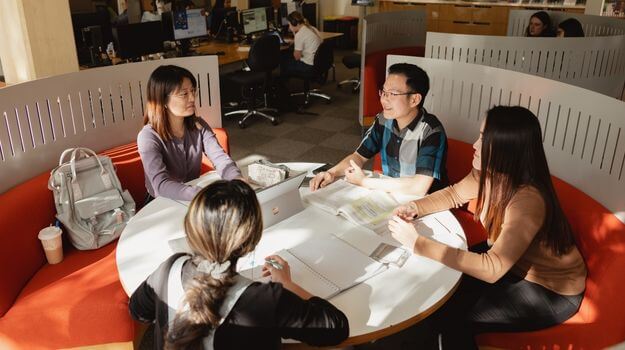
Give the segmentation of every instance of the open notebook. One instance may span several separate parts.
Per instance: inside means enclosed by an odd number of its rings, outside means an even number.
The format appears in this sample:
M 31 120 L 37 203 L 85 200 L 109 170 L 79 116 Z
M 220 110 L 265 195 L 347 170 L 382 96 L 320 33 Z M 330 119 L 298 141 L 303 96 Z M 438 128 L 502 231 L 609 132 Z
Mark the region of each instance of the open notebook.
M 392 195 L 386 192 L 368 189 L 351 184 L 344 180 L 339 180 L 327 186 L 303 196 L 303 200 L 310 204 L 335 215 L 341 215 L 354 224 L 364 226 L 381 235 L 386 234 L 388 221 L 394 208 L 400 204 Z
M 334 235 L 313 238 L 296 246 L 275 253 L 288 262 L 291 270 L 291 277 L 293 281 L 312 294 L 322 298 L 330 298 L 348 289 L 361 283 L 387 269 L 387 265 L 376 261 Z M 240 271 L 240 275 L 256 280 L 260 280 L 262 265 L 251 269 Z

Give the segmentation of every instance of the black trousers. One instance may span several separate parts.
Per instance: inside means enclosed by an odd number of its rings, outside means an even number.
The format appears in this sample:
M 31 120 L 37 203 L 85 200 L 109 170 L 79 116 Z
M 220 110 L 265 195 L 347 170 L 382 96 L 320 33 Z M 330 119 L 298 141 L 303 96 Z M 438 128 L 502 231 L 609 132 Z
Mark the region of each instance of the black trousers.
M 463 275 L 459 287 L 450 300 L 446 303 L 428 319 L 430 326 L 441 335 L 443 349 L 478 349 L 474 339 L 475 334 L 490 332 L 513 332 L 532 331 L 542 329 L 562 323 L 576 313 L 582 301 L 583 293 L 573 296 L 561 295 L 538 284 L 527 281 L 509 272 L 493 285 L 467 275 Z M 485 252 L 489 248 L 484 241 L 470 250 L 477 252 Z

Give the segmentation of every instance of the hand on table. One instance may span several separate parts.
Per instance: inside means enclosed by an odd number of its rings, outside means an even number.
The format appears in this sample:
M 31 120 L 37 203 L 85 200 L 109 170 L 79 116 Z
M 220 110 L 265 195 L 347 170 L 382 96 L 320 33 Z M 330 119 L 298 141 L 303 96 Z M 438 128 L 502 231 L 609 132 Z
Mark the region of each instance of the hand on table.
M 268 262 L 266 262 L 262 268 L 262 277 L 270 276 L 270 280 L 273 282 L 280 283 L 284 285 L 291 283 L 292 281 L 291 279 L 290 268 L 287 261 L 277 255 L 270 255 L 265 258 L 266 261 L 272 260 L 279 264 L 283 268 L 279 269 Z
M 332 173 L 323 171 L 325 172 L 320 172 L 318 173 L 310 180 L 309 185 L 311 191 L 314 191 L 320 188 L 322 188 L 334 182 L 335 178 L 335 177 Z
M 410 251 L 414 252 L 415 248 L 416 241 L 418 240 L 419 235 L 416 230 L 416 229 L 412 223 L 407 221 L 396 215 L 395 215 L 389 220 L 388 227 L 391 232 L 392 237 L 402 244 L 404 246 L 410 248 Z
M 397 207 L 393 210 L 393 215 L 396 216 L 400 217 L 401 219 L 409 221 L 412 220 L 418 216 L 418 214 L 416 206 L 413 201 L 408 203 Z
M 348 167 L 345 171 L 345 177 L 348 182 L 359 186 L 362 186 L 363 181 L 366 176 L 361 167 L 356 164 L 353 160 L 350 160 L 350 167 Z

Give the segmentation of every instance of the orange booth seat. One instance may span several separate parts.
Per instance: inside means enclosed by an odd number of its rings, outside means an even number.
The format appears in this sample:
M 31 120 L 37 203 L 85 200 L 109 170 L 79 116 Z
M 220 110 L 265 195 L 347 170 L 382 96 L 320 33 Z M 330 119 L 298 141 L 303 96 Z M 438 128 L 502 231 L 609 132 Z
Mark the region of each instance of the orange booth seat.
M 625 341 L 625 300 L 622 296 L 625 285 L 622 278 L 622 269 L 625 264 L 625 224 L 617 219 L 615 215 L 591 197 L 556 177 L 552 177 L 556 191 L 564 212 L 572 227 L 578 247 L 587 265 L 588 273 L 584 298 L 579 310 L 574 316 L 562 324 L 541 331 L 513 333 L 491 333 L 478 335 L 478 345 L 506 349 L 542 350 L 547 349 L 600 349 Z M 449 139 L 447 166 L 450 183 L 455 183 L 464 177 L 470 171 L 473 151 L 471 144 Z M 464 229 L 469 246 L 484 240 L 486 235 L 481 224 L 473 220 L 472 206 L 469 202 L 469 210 L 457 209 L 452 211 Z
M 47 188 L 49 173 L 44 173 L 21 184 L 0 195 L 0 246 L 2 250 L 0 259 L 0 349 L 54 349 L 107 344 L 112 348 L 130 348 L 135 337 L 135 325 L 128 312 L 128 298 L 120 283 L 116 262 L 116 241 L 97 250 L 81 251 L 75 249 L 64 239 L 64 261 L 55 265 L 47 265 L 43 250 L 37 236 L 40 229 L 54 223 L 55 211 L 52 192 Z M 135 142 L 103 152 L 112 158 L 122 185 L 131 192 L 138 208 L 142 205 L 145 197 L 144 173 Z M 214 129 L 222 146 L 228 153 L 229 149 L 227 135 L 223 129 Z M 210 165 L 207 161 L 203 166 L 203 170 L 210 170 Z

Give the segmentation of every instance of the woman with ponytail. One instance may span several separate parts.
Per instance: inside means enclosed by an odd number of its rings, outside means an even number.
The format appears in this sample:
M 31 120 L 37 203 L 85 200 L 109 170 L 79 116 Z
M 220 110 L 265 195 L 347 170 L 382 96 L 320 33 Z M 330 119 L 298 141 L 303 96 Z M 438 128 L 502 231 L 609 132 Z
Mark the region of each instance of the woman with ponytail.
M 253 282 L 236 273 L 236 265 L 239 258 L 253 251 L 260 240 L 263 228 L 261 211 L 254 191 L 245 183 L 239 180 L 216 182 L 201 190 L 192 201 L 184 220 L 184 227 L 192 254 L 176 254 L 163 263 L 138 288 L 131 297 L 129 306 L 132 317 L 142 322 L 155 323 L 154 331 L 155 347 L 161 349 L 280 349 L 282 338 L 291 338 L 316 346 L 335 345 L 347 338 L 349 331 L 346 316 L 326 300 L 313 296 L 291 281 L 288 263 L 278 256 L 267 257 L 278 261 L 284 268 L 277 270 L 267 263 L 264 268 L 265 274 L 270 276 L 272 283 Z
M 323 40 L 318 30 L 309 24 L 307 20 L 301 13 L 294 11 L 287 16 L 287 20 L 289 24 L 289 29 L 294 35 L 294 41 L 293 54 L 283 60 L 281 68 L 281 75 L 287 76 L 291 73 L 310 73 L 313 69 L 315 55 L 318 48 L 321 44 Z

